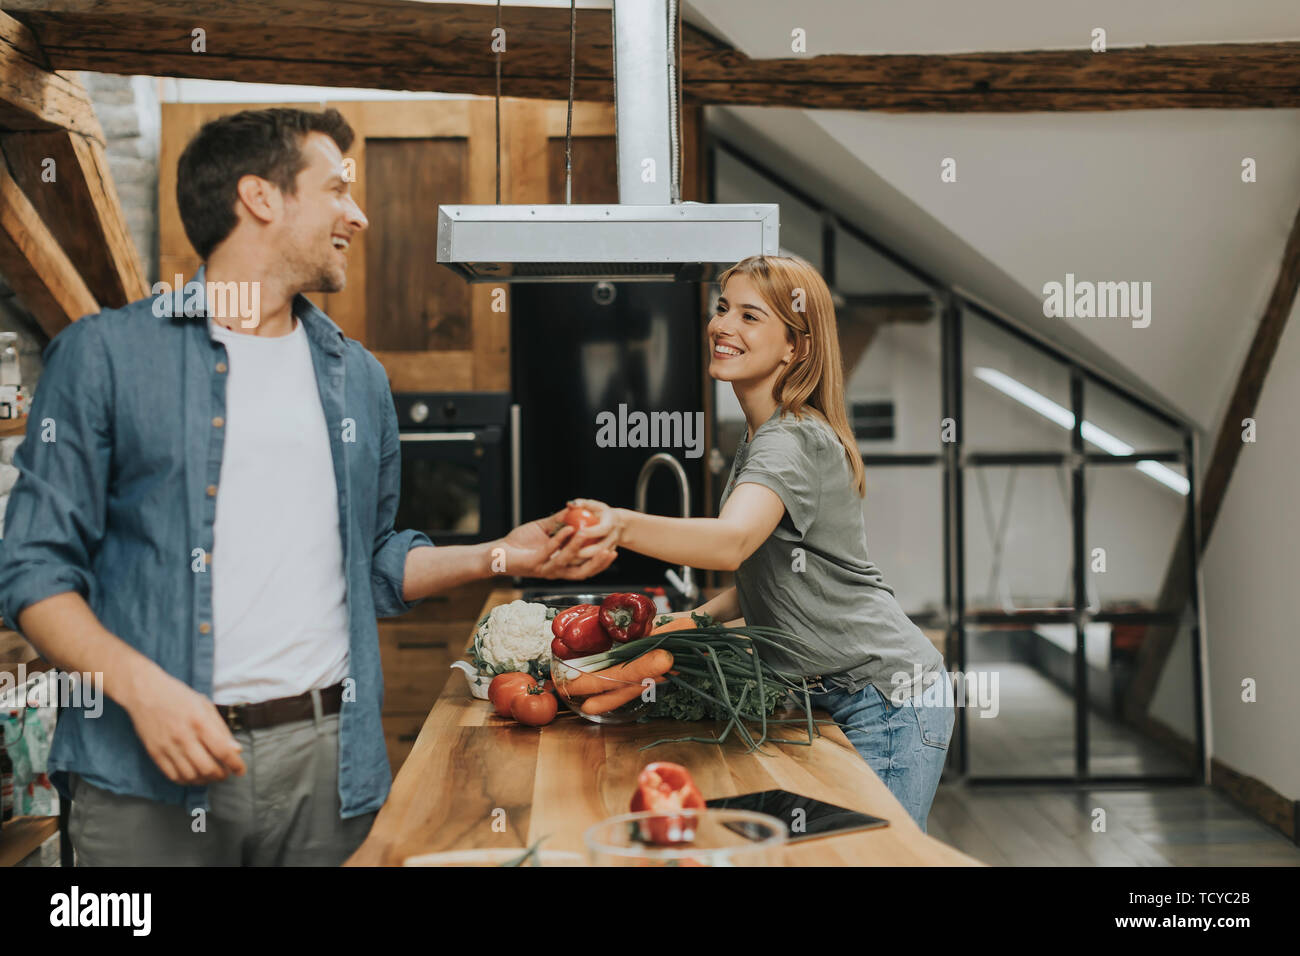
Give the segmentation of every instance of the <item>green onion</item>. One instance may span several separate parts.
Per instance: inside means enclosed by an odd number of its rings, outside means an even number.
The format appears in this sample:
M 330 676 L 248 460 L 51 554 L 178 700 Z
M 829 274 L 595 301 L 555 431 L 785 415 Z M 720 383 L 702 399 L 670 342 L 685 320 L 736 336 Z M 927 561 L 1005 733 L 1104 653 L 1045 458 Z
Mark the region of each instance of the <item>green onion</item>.
M 765 662 L 757 651 L 761 646 L 779 649 L 790 655 L 812 662 L 810 645 L 799 637 L 777 628 L 749 625 L 731 628 L 713 624 L 643 637 L 614 647 L 597 657 L 580 660 L 582 670 L 595 670 L 630 660 L 659 647 L 674 655 L 674 672 L 666 675 L 676 692 L 691 694 L 710 705 L 726 723 L 720 736 L 665 738 L 643 746 L 643 750 L 671 742 L 695 742 L 722 745 L 734 730 L 747 744 L 747 752 L 760 751 L 768 743 L 810 746 L 819 733 L 813 714 L 806 678 L 777 670 Z M 788 695 L 804 714 L 798 719 L 769 719 L 768 712 L 773 695 Z M 786 739 L 771 736 L 772 728 L 800 722 L 806 729 L 806 739 Z M 758 724 L 755 736 L 746 723 Z M 732 686 L 739 689 L 738 696 L 733 696 Z

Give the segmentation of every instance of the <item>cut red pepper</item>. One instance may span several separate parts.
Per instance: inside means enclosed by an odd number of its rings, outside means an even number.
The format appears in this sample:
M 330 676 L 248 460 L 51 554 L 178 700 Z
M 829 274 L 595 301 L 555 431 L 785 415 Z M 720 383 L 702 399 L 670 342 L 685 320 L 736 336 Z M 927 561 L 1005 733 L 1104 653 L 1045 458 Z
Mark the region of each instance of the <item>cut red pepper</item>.
M 663 815 L 640 821 L 641 836 L 646 842 L 661 845 L 689 842 L 694 839 L 694 820 L 690 816 L 674 816 L 674 811 L 688 809 L 705 810 L 705 800 L 686 767 L 670 762 L 655 762 L 644 767 L 638 778 L 638 785 L 631 802 L 632 812 L 652 811 Z
M 595 605 L 578 605 L 560 613 L 553 621 L 552 630 L 555 636 L 551 645 L 553 656 L 564 660 L 600 653 L 612 647 L 612 640 L 601 625 L 599 607 Z
M 653 600 L 645 595 L 632 592 L 610 594 L 600 605 L 600 616 L 601 624 L 612 639 L 621 643 L 647 636 L 652 630 L 656 609 Z

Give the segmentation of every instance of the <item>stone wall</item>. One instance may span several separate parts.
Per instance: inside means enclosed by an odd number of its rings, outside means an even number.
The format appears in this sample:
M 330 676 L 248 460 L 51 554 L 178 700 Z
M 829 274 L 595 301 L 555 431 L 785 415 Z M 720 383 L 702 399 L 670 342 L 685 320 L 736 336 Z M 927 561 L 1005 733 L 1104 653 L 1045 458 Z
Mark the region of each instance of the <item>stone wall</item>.
M 140 76 L 134 77 L 83 72 L 81 78 L 87 89 L 106 137 L 108 161 L 130 233 L 140 255 L 146 277 L 150 285 L 157 277 L 157 194 L 160 112 L 156 78 Z

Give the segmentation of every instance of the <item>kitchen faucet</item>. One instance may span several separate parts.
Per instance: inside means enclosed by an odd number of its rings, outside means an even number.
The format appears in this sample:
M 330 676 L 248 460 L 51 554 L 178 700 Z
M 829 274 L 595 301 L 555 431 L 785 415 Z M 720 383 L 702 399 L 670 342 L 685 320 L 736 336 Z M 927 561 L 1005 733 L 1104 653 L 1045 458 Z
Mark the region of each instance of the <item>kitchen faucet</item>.
M 679 461 L 670 453 L 661 452 L 648 457 L 637 478 L 635 489 L 635 506 L 637 511 L 645 513 L 648 483 L 651 476 L 660 465 L 668 467 L 676 476 L 681 494 L 681 517 L 686 518 L 691 516 L 689 483 L 685 470 Z M 666 570 L 665 577 L 684 597 L 688 602 L 696 603 L 700 592 L 694 582 L 692 569 L 688 566 L 682 565 L 680 576 L 671 569 Z

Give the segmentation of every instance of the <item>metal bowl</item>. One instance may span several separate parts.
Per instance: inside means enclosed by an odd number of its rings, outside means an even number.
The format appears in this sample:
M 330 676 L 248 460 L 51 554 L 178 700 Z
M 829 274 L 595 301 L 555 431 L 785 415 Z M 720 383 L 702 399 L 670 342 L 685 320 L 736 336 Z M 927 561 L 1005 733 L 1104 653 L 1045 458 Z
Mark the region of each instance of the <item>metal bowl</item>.
M 670 589 L 666 588 L 639 586 L 630 586 L 602 592 L 577 589 L 570 591 L 558 591 L 546 589 L 535 589 L 525 590 L 522 597 L 523 601 L 542 604 L 546 606 L 561 609 L 584 603 L 599 605 L 606 597 L 616 593 L 640 593 L 651 597 L 655 602 L 659 613 L 666 613 L 665 607 L 672 611 L 686 610 L 696 606 L 692 604 L 683 604 L 682 599 Z
M 559 609 L 564 609 L 579 604 L 593 604 L 598 605 L 611 594 L 620 592 L 592 593 L 574 593 L 570 594 L 558 593 L 545 594 L 534 596 L 529 592 L 525 592 L 523 600 Z

